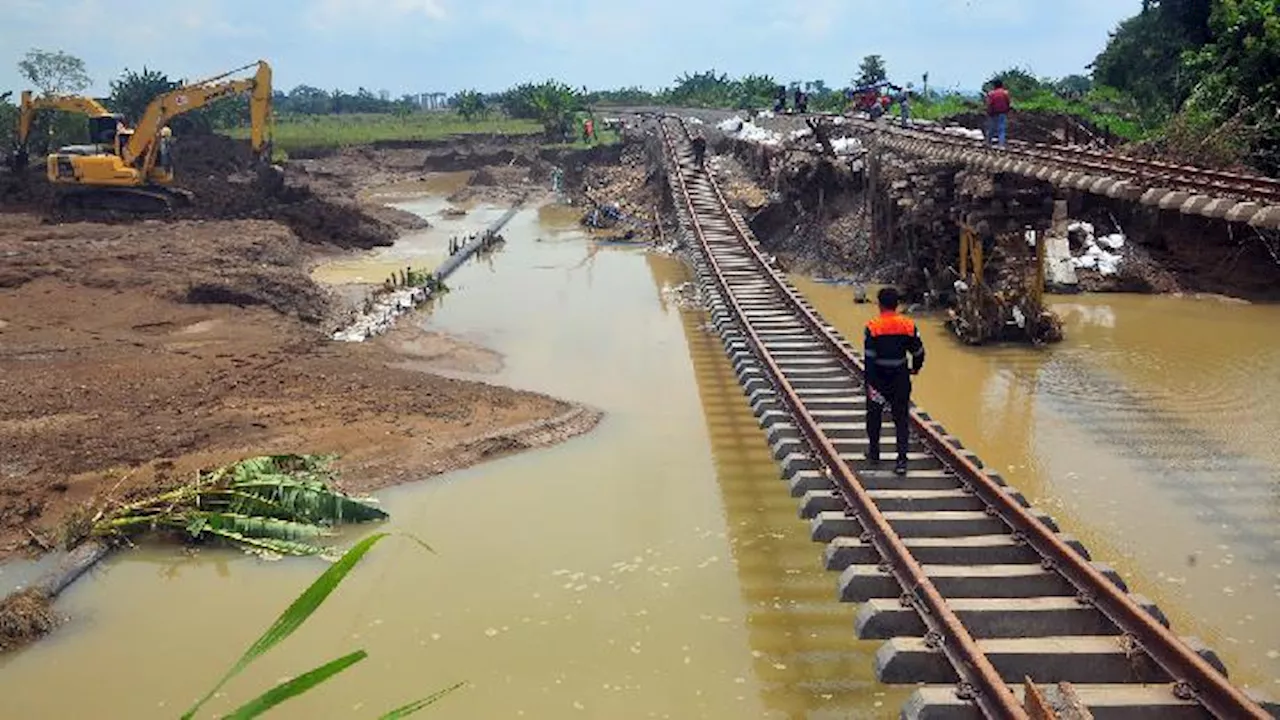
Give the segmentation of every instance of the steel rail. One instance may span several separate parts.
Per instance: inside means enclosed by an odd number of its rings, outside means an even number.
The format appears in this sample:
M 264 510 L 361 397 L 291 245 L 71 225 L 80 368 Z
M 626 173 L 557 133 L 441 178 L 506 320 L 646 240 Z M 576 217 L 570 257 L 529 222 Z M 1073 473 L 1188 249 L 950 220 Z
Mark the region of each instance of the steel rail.
M 1031 161 L 1058 163 L 1139 181 L 1145 185 L 1162 182 L 1174 185 L 1180 190 L 1211 190 L 1242 196 L 1244 200 L 1280 201 L 1280 180 L 1263 176 L 1241 174 L 1105 153 L 1087 149 L 1071 148 L 1012 140 L 1002 152 Z M 958 148 L 983 150 L 989 148 L 979 142 L 946 134 L 937 130 L 917 128 L 908 129 L 876 125 L 870 121 L 854 120 L 856 124 L 866 129 L 888 131 L 899 138 L 915 139 Z
M 963 685 L 976 691 L 971 694 L 986 717 L 1022 720 L 1029 717 L 1003 679 L 872 500 L 852 469 L 840 456 L 833 443 L 807 409 L 750 322 L 731 289 L 702 228 L 674 144 L 664 128 L 664 135 L 691 222 L 724 301 L 730 305 L 757 357 L 773 380 L 779 397 L 787 406 L 813 452 L 821 461 L 866 534 L 925 623 L 940 641 L 941 650 L 956 671 Z M 715 191 L 725 215 L 732 221 L 741 241 L 748 244 L 714 180 L 708 177 L 708 182 Z
M 1192 696 L 1214 715 L 1225 720 L 1252 718 L 1266 720 L 1270 715 L 1206 661 L 1137 604 L 1000 487 L 996 482 L 941 435 L 914 407 L 909 411 L 913 431 L 945 465 L 949 467 L 1016 535 L 1043 558 L 1042 564 L 1063 576 L 1076 589 L 1080 597 L 1094 606 L 1156 662 L 1187 696 Z M 845 369 L 865 383 L 865 368 L 846 343 L 801 302 L 795 291 L 774 272 L 728 205 L 716 182 L 707 179 L 747 251 L 751 254 L 774 289 L 787 300 L 796 316 L 830 348 Z M 853 477 L 857 478 L 837 455 L 836 459 Z M 686 135 L 688 128 L 676 117 Z M 728 286 L 717 276 L 725 292 Z

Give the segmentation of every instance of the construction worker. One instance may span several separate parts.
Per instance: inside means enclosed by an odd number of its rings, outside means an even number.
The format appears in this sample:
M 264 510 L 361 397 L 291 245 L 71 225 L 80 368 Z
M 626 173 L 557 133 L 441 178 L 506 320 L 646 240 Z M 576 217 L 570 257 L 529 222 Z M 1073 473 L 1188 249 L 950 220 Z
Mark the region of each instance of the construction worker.
M 694 154 L 695 163 L 698 167 L 702 167 L 704 163 L 706 148 L 706 141 L 702 134 L 698 133 L 692 138 L 692 146 Z
M 1007 121 L 1008 115 L 1011 110 L 1011 98 L 1002 81 L 996 80 L 993 84 L 993 88 L 986 96 L 987 117 L 986 134 L 986 140 L 989 145 L 994 140 L 998 140 L 999 147 L 1004 148 L 1006 144 Z
M 923 344 L 913 320 L 897 312 L 900 297 L 896 288 L 882 288 L 877 295 L 881 314 L 867 323 L 864 333 L 864 353 L 866 373 L 867 397 L 866 428 L 869 444 L 867 459 L 869 465 L 876 466 L 880 461 L 880 434 L 884 406 L 888 404 L 896 429 L 897 459 L 894 472 L 899 476 L 907 474 L 907 452 L 909 436 L 909 411 L 912 386 L 911 376 L 919 373 L 926 359 Z

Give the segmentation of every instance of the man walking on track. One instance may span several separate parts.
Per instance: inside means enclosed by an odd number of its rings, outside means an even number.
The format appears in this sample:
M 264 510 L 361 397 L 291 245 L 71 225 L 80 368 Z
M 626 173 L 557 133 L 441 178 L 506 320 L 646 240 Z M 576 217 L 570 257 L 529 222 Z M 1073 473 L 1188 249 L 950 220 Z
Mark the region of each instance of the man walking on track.
M 706 142 L 705 138 L 701 133 L 697 133 L 692 140 L 692 146 L 694 154 L 694 162 L 699 168 L 703 165 L 705 160 Z
M 909 436 L 909 411 L 912 386 L 911 376 L 919 373 L 926 359 L 923 344 L 913 320 L 897 312 L 900 294 L 893 288 L 883 288 L 877 294 L 881 314 L 867 323 L 864 334 L 864 356 L 866 367 L 867 400 L 866 427 L 869 443 L 867 458 L 870 465 L 878 465 L 880 460 L 880 435 L 884 405 L 888 405 L 895 425 L 897 456 L 895 474 L 903 475 L 907 474 L 907 452 Z M 912 359 L 908 365 L 908 354 Z
M 1006 139 L 1008 115 L 1011 110 L 1011 96 L 1001 80 L 996 80 L 993 84 L 993 89 L 987 94 L 986 101 L 988 118 L 987 122 L 986 139 L 988 144 L 997 140 L 999 147 L 1004 148 L 1006 144 Z

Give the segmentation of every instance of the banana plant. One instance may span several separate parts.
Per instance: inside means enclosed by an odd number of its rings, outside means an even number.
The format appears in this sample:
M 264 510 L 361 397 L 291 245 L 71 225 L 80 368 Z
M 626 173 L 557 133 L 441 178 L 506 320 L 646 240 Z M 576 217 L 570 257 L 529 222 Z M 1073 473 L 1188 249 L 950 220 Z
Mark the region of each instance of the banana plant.
M 373 499 L 351 497 L 330 486 L 332 457 L 305 455 L 274 455 L 249 458 L 226 466 L 199 472 L 192 482 L 175 490 L 107 511 L 94 523 L 92 534 L 101 537 L 119 537 L 159 531 L 175 532 L 195 542 L 216 538 L 260 555 L 314 556 L 329 549 L 322 543 L 336 525 L 384 520 L 389 515 L 373 504 Z

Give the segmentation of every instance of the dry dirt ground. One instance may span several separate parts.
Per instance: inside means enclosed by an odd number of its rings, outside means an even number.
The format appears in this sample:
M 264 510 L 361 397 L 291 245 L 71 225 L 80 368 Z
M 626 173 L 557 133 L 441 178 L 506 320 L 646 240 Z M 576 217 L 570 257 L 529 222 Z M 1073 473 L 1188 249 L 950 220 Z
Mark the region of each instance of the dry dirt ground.
M 37 194 L 0 201 L 0 512 L 0 558 L 57 545 L 61 520 L 86 503 L 128 499 L 184 482 L 198 469 L 253 455 L 278 452 L 339 453 L 343 482 L 349 490 L 364 491 L 479 462 L 486 457 L 561 440 L 594 427 L 598 414 L 546 396 L 444 377 L 430 370 L 490 371 L 501 358 L 404 327 L 379 341 L 357 344 L 330 342 L 326 334 L 335 298 L 308 276 L 317 256 L 391 242 L 398 231 L 417 221 L 353 200 L 358 191 L 380 181 L 410 180 L 432 169 L 418 150 L 399 149 L 352 158 L 341 154 L 314 161 L 307 172 L 290 171 L 291 197 L 258 203 L 238 189 L 220 189 L 211 175 L 199 183 L 211 205 L 162 221 L 71 222 L 44 212 Z

